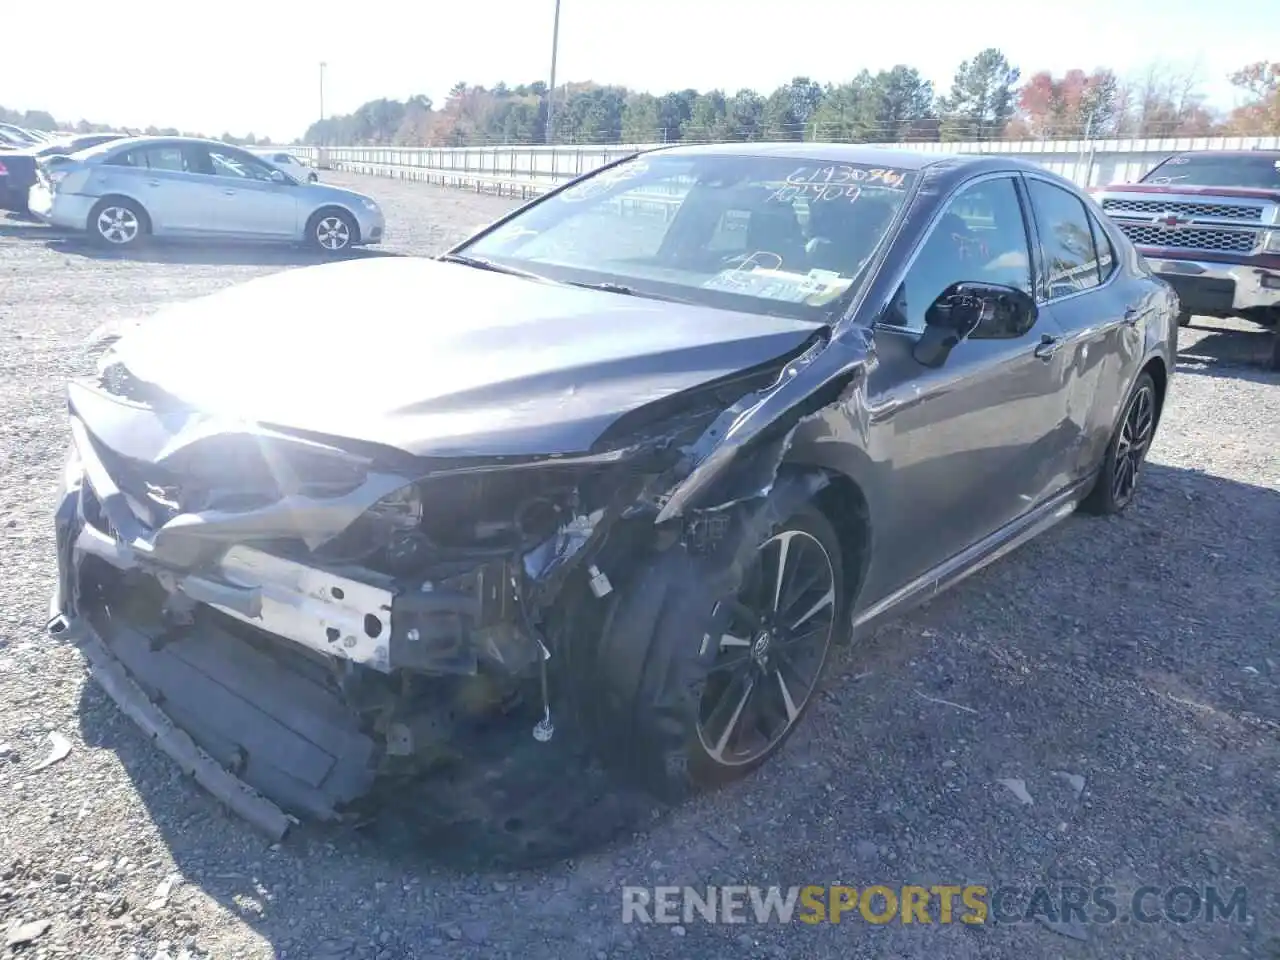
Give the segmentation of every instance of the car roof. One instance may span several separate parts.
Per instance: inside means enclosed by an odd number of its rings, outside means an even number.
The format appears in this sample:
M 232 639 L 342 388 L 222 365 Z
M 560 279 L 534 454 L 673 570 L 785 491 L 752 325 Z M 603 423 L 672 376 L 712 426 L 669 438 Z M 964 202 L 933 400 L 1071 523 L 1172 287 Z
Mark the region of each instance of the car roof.
M 901 170 L 920 171 L 932 166 L 945 165 L 951 168 L 986 167 L 1044 172 L 1043 166 L 1006 154 L 968 154 L 895 148 L 873 144 L 786 141 L 779 142 L 721 143 L 678 145 L 656 148 L 656 152 L 684 156 L 734 156 L 768 158 L 782 158 L 808 161 L 873 165 L 886 164 Z
M 132 136 L 110 142 L 110 146 L 117 147 L 128 145 L 132 147 L 143 147 L 148 145 L 171 144 L 185 144 L 229 147 L 244 150 L 245 148 L 214 139 L 178 136 Z

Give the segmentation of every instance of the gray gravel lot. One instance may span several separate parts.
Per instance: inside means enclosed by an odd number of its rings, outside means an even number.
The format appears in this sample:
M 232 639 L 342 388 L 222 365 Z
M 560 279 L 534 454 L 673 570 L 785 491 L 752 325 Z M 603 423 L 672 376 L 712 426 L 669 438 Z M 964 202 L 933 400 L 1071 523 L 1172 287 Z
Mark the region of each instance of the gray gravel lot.
M 1183 360 L 1137 505 L 1123 519 L 1074 518 L 903 621 L 884 628 L 837 664 L 829 689 L 785 752 L 750 781 L 672 812 L 640 833 L 546 871 L 469 875 L 424 851 L 356 831 L 307 827 L 273 848 L 184 779 L 84 676 L 78 652 L 43 636 L 52 576 L 52 495 L 66 443 L 61 392 L 65 378 L 87 368 L 77 342 L 95 326 L 307 261 L 302 255 L 248 250 L 164 249 L 128 259 L 103 256 L 43 228 L 0 216 L 0 525 L 4 538 L 0 641 L 0 938 L 25 922 L 31 943 L 4 948 L 38 957 L 159 957 L 158 950 L 222 958 L 611 957 L 1090 957 L 1280 957 L 1280 462 L 1280 375 L 1261 370 L 1267 339 L 1245 325 L 1199 324 L 1182 332 Z M 1247 886 L 1247 923 L 873 925 L 853 916 L 838 925 L 622 925 L 621 885 L 834 884 L 1026 884 Z M 389 210 L 389 249 L 429 254 L 511 207 L 511 201 L 397 181 L 359 180 Z M 53 730 L 71 741 L 69 757 L 37 771 Z M 999 780 L 1022 780 L 1030 804 Z

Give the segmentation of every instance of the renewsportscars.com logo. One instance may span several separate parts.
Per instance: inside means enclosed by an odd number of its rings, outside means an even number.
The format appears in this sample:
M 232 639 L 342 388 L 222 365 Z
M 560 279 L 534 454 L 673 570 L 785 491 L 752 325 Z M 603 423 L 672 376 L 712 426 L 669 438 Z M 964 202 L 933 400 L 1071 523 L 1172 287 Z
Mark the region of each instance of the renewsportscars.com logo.
M 1078 885 L 989 887 L 975 884 L 921 886 L 907 885 L 761 887 L 757 886 L 659 887 L 623 886 L 622 891 L 622 923 L 690 924 L 698 920 L 714 924 L 774 923 L 837 924 L 846 921 L 885 924 L 897 921 L 906 924 L 1012 924 L 1042 921 L 1089 924 L 1134 923 L 1246 922 L 1248 916 L 1246 887 L 1221 890 L 1214 886 L 1141 886 L 1127 893 L 1111 886 L 1086 887 Z

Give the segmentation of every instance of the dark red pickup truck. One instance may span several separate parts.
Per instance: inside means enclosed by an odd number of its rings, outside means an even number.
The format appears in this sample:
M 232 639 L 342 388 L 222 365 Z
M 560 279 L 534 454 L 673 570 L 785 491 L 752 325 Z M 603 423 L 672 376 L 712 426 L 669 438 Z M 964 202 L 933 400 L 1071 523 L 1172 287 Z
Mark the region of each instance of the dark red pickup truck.
M 1217 317 L 1240 316 L 1276 329 L 1270 360 L 1272 368 L 1280 370 L 1280 188 L 1280 151 L 1247 151 L 1200 151 L 1172 156 L 1147 173 L 1138 183 L 1110 185 L 1094 192 L 1095 199 L 1139 249 L 1154 272 L 1176 289 L 1183 307 L 1182 325 L 1194 315 Z

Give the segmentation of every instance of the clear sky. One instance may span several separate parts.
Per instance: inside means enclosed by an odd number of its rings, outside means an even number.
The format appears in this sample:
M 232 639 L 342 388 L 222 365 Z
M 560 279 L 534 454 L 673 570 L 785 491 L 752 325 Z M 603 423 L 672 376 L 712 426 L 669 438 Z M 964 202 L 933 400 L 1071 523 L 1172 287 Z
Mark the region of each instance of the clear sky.
M 136 0 L 57 0 L 55 4 L 1 0 L 4 42 L 0 57 L 0 105 L 48 110 L 60 119 L 179 127 L 211 134 L 252 132 L 281 139 L 297 136 L 319 115 L 319 61 L 326 61 L 325 108 L 327 114 L 348 112 L 369 99 L 425 93 L 439 103 L 457 80 L 483 84 L 530 82 L 548 77 L 554 0 L 274 0 L 228 5 Z M 830 83 L 904 62 L 917 67 L 944 91 L 958 63 L 987 45 L 999 47 L 1026 74 L 1108 65 L 1122 75 L 1142 71 L 1151 60 L 1198 68 L 1211 103 L 1228 108 L 1235 100 L 1225 75 L 1243 63 L 1280 56 L 1280 0 L 1061 0 L 1057 3 L 995 0 L 562 0 L 558 80 L 591 80 L 658 92 L 689 87 L 769 90 L 799 74 Z

